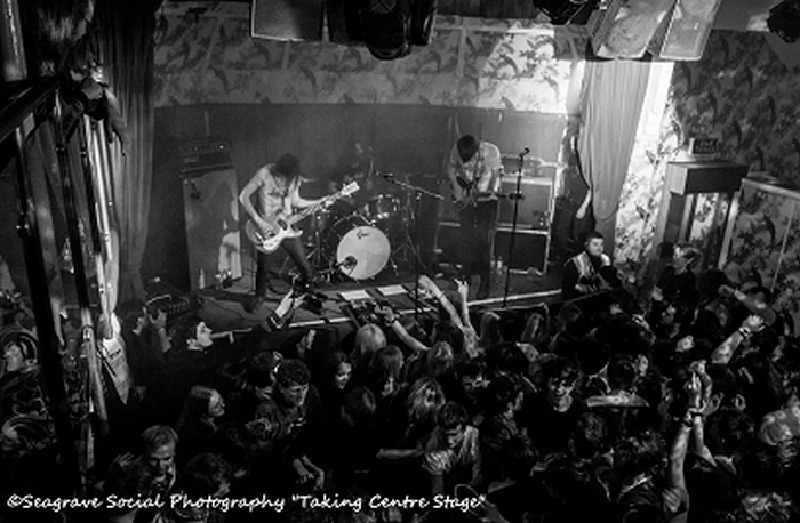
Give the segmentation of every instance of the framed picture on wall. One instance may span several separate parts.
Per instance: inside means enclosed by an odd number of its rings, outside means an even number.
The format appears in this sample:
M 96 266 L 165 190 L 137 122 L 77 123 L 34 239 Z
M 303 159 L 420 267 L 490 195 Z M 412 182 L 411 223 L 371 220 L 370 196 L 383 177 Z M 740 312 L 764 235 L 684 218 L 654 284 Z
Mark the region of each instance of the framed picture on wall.
M 321 41 L 323 32 L 323 0 L 253 0 L 251 11 L 251 37 L 258 38 L 291 41 Z

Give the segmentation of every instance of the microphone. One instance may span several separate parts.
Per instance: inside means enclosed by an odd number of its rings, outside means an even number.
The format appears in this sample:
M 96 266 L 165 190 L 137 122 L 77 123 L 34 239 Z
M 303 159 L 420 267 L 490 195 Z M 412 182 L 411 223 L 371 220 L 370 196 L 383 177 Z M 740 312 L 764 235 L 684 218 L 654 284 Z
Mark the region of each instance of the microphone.
M 523 151 L 518 155 L 521 157 L 523 157 L 529 154 L 530 152 L 530 151 L 529 147 L 525 147 Z

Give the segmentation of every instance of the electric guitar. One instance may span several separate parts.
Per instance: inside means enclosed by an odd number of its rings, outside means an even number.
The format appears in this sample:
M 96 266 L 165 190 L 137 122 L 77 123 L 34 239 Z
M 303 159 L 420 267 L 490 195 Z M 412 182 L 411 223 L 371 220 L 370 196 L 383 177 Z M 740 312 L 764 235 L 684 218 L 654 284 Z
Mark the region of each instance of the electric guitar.
M 245 232 L 248 239 L 255 244 L 257 250 L 266 254 L 271 254 L 279 248 L 284 239 L 300 237 L 303 233 L 294 229 L 294 225 L 305 218 L 328 206 L 339 199 L 352 195 L 360 189 L 358 183 L 354 182 L 348 184 L 340 191 L 332 195 L 327 196 L 319 203 L 309 207 L 297 213 L 285 216 L 283 211 L 266 220 L 269 228 L 263 229 L 251 219 L 246 223 Z
M 487 186 L 491 190 L 487 192 L 480 191 L 478 186 L 479 182 L 485 175 L 486 171 L 486 167 L 482 165 L 475 172 L 472 180 L 468 179 L 463 172 L 456 172 L 456 182 L 461 190 L 459 194 L 456 190 L 453 195 L 456 207 L 460 209 L 475 205 L 479 202 L 489 197 L 493 194 L 492 189 L 496 189 L 498 177 L 498 172 L 493 170 Z

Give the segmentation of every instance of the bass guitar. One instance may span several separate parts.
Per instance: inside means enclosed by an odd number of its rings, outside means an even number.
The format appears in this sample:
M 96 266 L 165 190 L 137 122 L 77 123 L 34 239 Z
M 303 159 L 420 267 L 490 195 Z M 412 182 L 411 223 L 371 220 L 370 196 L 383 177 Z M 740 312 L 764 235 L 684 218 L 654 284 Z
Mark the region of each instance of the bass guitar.
M 300 212 L 286 216 L 282 211 L 266 221 L 269 228 L 262 228 L 251 219 L 246 223 L 245 232 L 248 239 L 255 244 L 257 250 L 266 254 L 270 254 L 277 251 L 284 239 L 300 237 L 303 233 L 294 229 L 295 224 L 307 217 L 330 205 L 341 198 L 349 196 L 357 192 L 360 188 L 357 182 L 348 183 L 340 192 L 327 196 L 319 203 L 304 209 Z

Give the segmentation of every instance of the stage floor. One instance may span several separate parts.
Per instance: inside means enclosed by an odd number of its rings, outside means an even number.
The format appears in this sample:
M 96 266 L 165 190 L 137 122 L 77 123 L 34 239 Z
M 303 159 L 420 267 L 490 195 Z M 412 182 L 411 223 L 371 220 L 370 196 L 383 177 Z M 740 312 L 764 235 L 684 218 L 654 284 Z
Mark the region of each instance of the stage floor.
M 252 276 L 247 274 L 227 289 L 208 289 L 197 292 L 204 300 L 200 315 L 212 330 L 219 332 L 243 332 L 250 329 L 266 317 L 277 305 L 284 294 L 270 293 L 264 306 L 250 314 L 244 307 L 253 300 L 254 286 Z M 364 290 L 375 298 L 380 298 L 379 288 L 398 284 L 413 292 L 415 279 L 413 274 L 382 276 L 372 280 L 356 282 L 351 281 L 318 284 L 316 290 L 328 298 L 322 304 L 321 311 L 312 311 L 304 307 L 297 307 L 292 323 L 293 327 L 309 327 L 330 324 L 348 323 L 352 321 L 344 308 L 346 302 L 339 294 L 347 291 Z M 559 300 L 561 275 L 559 271 L 550 270 L 547 274 L 511 273 L 506 307 L 522 307 L 544 302 L 548 304 Z M 474 279 L 470 294 L 470 306 L 474 309 L 489 309 L 502 307 L 505 287 L 505 272 L 493 275 L 490 296 L 485 300 L 476 300 L 478 278 Z M 410 296 L 398 296 L 388 299 L 401 315 L 414 314 L 414 305 Z M 455 291 L 453 280 L 445 277 L 433 278 L 444 292 Z M 278 292 L 288 292 L 289 283 L 277 282 L 273 284 Z

